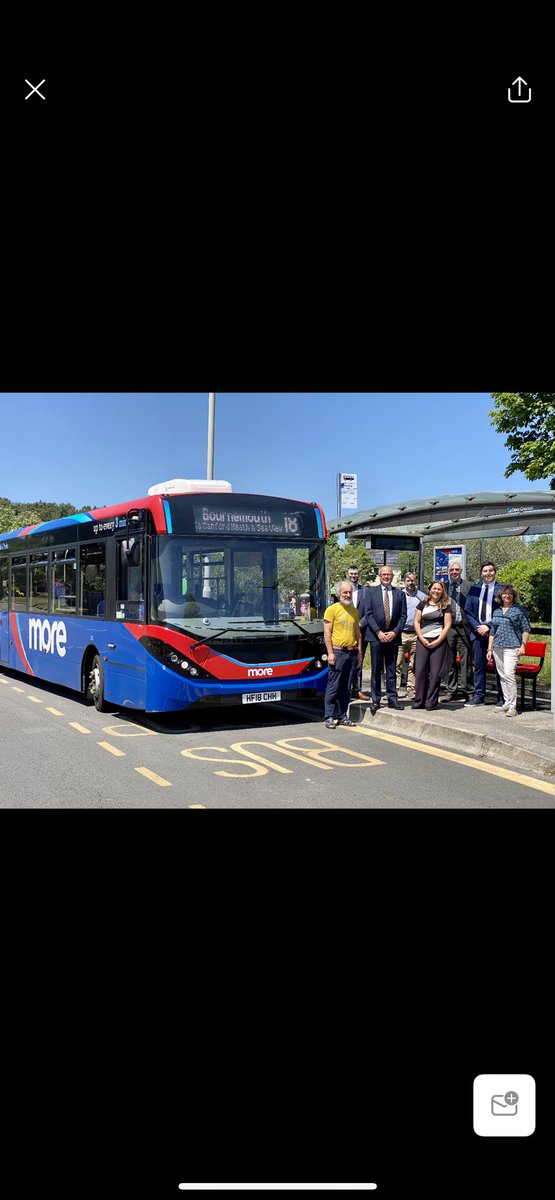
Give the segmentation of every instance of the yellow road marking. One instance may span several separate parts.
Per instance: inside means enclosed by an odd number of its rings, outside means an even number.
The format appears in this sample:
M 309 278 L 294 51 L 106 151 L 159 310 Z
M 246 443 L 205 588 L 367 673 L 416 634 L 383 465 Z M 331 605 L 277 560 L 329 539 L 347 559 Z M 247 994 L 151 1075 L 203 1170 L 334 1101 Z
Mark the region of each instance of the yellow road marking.
M 134 767 L 135 770 L 153 782 L 163 787 L 172 786 L 171 782 L 164 779 L 148 769 L 144 767 Z
M 490 774 L 551 795 L 555 795 L 555 785 L 491 764 L 409 739 L 379 731 L 369 730 L 356 726 L 353 732 L 386 741 L 453 762 Z
M 232 743 L 231 750 L 243 756 L 242 758 L 214 758 L 214 751 L 218 754 L 226 754 L 226 748 L 201 746 L 180 751 L 182 756 L 205 762 L 214 762 L 240 765 L 249 772 L 228 772 L 220 769 L 215 771 L 216 775 L 227 778 L 255 778 L 265 775 L 270 770 L 283 774 L 293 774 L 292 770 L 246 748 L 253 746 L 262 747 L 272 752 L 289 756 L 307 766 L 329 771 L 337 767 L 352 767 L 384 765 L 383 761 L 348 749 L 316 738 L 304 737 L 298 738 L 279 739 L 275 742 L 247 741 Z M 358 760 L 350 763 L 332 756 L 327 762 L 318 761 L 327 756 L 340 754 Z M 299 745 L 300 753 L 292 749 L 293 745 Z
M 111 753 L 115 756 L 125 756 L 125 752 L 122 751 L 116 747 L 109 744 L 111 743 L 100 741 L 97 744 Z
M 206 809 L 206 806 L 205 806 L 201 804 L 193 804 L 188 806 L 189 809 Z
M 88 729 L 80 724 L 76 722 L 69 722 L 69 725 L 78 731 L 84 734 L 91 734 L 91 730 Z
M 121 737 L 146 736 L 160 736 L 156 731 L 137 726 L 134 722 L 122 722 L 115 725 L 104 727 L 102 731 L 112 736 Z
M 59 716 L 63 716 L 64 715 L 61 711 L 56 709 L 57 708 L 49 707 L 46 709 L 53 715 Z
M 42 703 L 42 700 L 34 696 L 28 694 L 27 697 L 31 702 L 40 703 Z
M 12 690 L 16 690 L 18 692 L 23 693 L 24 691 L 24 689 L 19 687 L 15 685 L 12 685 Z

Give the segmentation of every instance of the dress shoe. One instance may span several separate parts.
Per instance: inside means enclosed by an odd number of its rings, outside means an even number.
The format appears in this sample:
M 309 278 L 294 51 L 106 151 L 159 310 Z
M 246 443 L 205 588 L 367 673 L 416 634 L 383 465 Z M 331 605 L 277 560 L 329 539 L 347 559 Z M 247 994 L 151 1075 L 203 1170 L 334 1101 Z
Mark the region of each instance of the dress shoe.
M 394 700 L 389 700 L 388 702 L 388 706 L 389 708 L 398 709 L 402 710 L 403 706 L 396 699 Z
M 424 706 L 421 704 L 416 703 L 412 703 L 411 708 L 412 710 L 417 709 L 422 709 Z
M 370 704 L 370 711 L 372 715 L 375 715 L 379 708 L 379 703 L 378 703 L 374 701 Z
M 355 698 L 366 701 L 370 701 L 371 700 L 371 696 L 363 691 L 362 691 L 355 693 Z

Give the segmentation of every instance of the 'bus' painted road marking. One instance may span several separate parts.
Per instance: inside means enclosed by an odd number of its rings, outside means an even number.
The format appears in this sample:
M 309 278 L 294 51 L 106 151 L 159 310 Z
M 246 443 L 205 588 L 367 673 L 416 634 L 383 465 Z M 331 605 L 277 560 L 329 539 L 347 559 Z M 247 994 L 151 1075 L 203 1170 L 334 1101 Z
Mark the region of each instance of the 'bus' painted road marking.
M 28 694 L 27 697 L 31 702 L 40 703 L 42 703 L 42 700 L 34 696 Z
M 69 722 L 69 725 L 78 731 L 84 734 L 90 734 L 91 730 L 87 728 L 76 722 Z
M 104 727 L 102 731 L 112 736 L 120 737 L 152 736 L 160 736 L 155 731 L 138 726 L 132 722 L 126 722 L 122 721 L 121 724 Z
M 171 782 L 164 779 L 148 769 L 144 767 L 134 767 L 135 770 L 153 782 L 163 787 L 172 786 Z
M 48 707 L 47 710 L 49 712 L 53 715 L 58 716 L 63 716 L 64 714 L 59 710 L 53 707 Z
M 375 730 L 366 730 L 358 724 L 352 732 L 393 743 L 472 768 L 519 784 L 523 786 L 550 794 L 555 796 L 555 785 L 491 764 L 410 739 Z
M 111 753 L 115 756 L 125 756 L 125 752 L 111 745 L 109 742 L 99 741 L 97 744 Z

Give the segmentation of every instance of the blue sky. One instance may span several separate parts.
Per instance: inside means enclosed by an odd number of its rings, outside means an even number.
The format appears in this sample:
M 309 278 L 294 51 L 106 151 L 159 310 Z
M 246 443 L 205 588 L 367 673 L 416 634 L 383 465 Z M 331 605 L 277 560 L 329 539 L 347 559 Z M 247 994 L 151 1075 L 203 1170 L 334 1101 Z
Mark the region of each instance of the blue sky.
M 422 497 L 467 491 L 540 490 L 548 487 L 548 481 L 528 482 L 521 473 L 503 477 L 510 458 L 502 436 L 491 426 L 488 412 L 494 406 L 489 393 L 216 393 L 214 477 L 229 480 L 235 490 L 320 501 L 329 519 L 336 517 L 336 473 L 358 473 L 358 509 Z M 1 495 L 15 501 L 47 500 L 100 506 L 143 497 L 151 484 L 177 477 L 206 478 L 208 393 L 0 394 L 0 428 L 2 432 Z

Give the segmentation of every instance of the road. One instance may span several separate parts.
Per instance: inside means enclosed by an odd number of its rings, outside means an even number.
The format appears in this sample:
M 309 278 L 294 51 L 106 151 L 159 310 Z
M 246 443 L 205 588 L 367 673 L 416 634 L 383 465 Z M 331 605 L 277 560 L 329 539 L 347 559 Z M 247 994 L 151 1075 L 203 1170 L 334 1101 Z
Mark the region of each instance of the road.
M 262 704 L 244 709 L 208 710 L 201 714 L 146 715 L 123 710 L 100 714 L 72 692 L 9 672 L 0 672 L 0 716 L 2 732 L 2 763 L 0 775 L 0 808 L 392 808 L 554 808 L 555 783 L 442 749 L 361 726 L 350 729 L 325 730 L 321 714 Z

